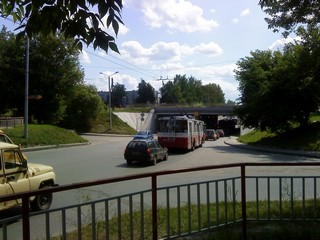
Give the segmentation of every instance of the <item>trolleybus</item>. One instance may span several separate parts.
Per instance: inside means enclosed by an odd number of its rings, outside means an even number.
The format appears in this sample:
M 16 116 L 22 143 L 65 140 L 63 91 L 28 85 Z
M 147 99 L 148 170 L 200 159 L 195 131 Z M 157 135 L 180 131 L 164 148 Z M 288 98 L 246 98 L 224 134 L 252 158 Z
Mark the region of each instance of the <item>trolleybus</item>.
M 194 119 L 184 115 L 185 116 L 178 116 L 162 117 L 158 119 L 158 142 L 164 146 L 170 149 L 180 149 L 193 150 L 198 147 L 201 147 L 205 140 L 205 124 L 203 121 Z

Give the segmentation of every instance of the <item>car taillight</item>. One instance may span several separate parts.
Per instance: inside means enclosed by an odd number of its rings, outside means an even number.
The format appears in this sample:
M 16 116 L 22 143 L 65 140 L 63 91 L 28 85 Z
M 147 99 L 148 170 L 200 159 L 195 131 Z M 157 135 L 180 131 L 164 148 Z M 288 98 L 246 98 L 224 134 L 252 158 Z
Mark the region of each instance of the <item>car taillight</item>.
M 149 155 L 151 152 L 152 151 L 148 148 L 147 147 L 146 151 Z
M 124 152 L 126 152 L 124 153 L 128 152 L 128 148 L 126 148 Z

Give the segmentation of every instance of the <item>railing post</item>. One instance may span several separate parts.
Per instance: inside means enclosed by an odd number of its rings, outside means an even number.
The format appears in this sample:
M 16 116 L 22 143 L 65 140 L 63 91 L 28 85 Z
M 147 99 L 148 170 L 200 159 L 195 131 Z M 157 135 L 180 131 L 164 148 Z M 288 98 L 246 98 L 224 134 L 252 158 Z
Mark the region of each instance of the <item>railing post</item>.
M 242 229 L 243 239 L 247 240 L 247 223 L 246 206 L 246 177 L 245 164 L 242 164 L 241 167 L 241 192 L 242 210 Z
M 29 206 L 29 200 L 28 196 L 24 196 L 23 198 L 22 196 L 22 208 L 23 230 L 23 240 L 30 240 L 30 223 Z
M 152 224 L 153 236 L 153 240 L 157 240 L 158 239 L 157 216 L 157 176 L 158 175 L 154 174 L 152 176 Z

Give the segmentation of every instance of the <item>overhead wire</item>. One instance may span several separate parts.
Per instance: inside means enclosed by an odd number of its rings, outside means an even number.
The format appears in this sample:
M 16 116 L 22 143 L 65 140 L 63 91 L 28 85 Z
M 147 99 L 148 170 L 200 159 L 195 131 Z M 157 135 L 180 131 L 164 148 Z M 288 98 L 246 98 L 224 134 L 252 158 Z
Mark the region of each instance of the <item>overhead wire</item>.
M 156 78 L 156 74 L 155 74 L 148 70 L 139 67 L 122 59 L 116 57 L 109 54 L 107 54 L 107 56 L 116 60 L 120 62 L 113 61 L 107 58 L 94 53 L 90 51 L 86 51 L 87 53 L 104 60 L 131 71 L 133 71 L 149 77 Z M 161 71 L 174 71 L 179 70 L 188 69 L 206 66 L 222 64 L 234 62 L 238 61 L 236 60 L 228 60 L 230 61 L 225 61 L 213 63 L 203 64 L 199 65 L 187 66 L 177 68 L 173 68 L 164 70 L 158 70 Z M 0 17 L 13 23 L 14 23 L 14 21 L 8 17 L 0 16 Z M 157 80 L 163 80 L 161 76 L 160 79 L 154 79 Z M 90 66 L 86 66 L 86 68 L 91 68 Z M 90 46 L 88 47 L 94 49 L 92 48 L 94 47 Z M 92 68 L 96 68 L 98 67 L 94 67 Z M 118 63 L 121 62 L 123 63 Z
M 150 77 L 155 78 L 155 74 L 154 74 L 147 70 L 141 68 L 135 65 L 121 59 L 113 56 L 109 54 L 107 54 L 107 56 L 115 59 L 118 61 L 123 62 L 123 63 L 116 62 L 111 60 L 107 58 L 94 53 L 89 51 L 86 52 L 94 56 L 102 59 L 107 61 L 124 68 L 130 70 L 134 71 L 143 75 Z M 90 47 L 92 48 L 91 45 Z M 128 65 L 125 65 L 126 64 Z

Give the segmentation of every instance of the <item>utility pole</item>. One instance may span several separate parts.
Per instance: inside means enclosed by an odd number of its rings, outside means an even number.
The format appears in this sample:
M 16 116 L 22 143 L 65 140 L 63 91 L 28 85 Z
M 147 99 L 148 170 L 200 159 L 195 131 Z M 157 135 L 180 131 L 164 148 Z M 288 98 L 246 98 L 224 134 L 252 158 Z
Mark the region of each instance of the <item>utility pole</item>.
M 29 95 L 28 97 L 29 91 L 29 39 L 27 36 L 26 41 L 26 61 L 25 78 L 25 93 L 24 118 L 24 138 L 27 139 L 28 139 L 28 101 Z
M 105 75 L 108 77 L 108 81 L 109 93 L 109 129 L 112 130 L 112 112 L 111 97 L 111 76 L 112 76 L 118 73 L 118 71 L 110 75 L 106 75 L 105 73 L 100 72 L 100 74 Z

